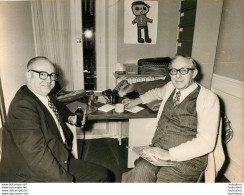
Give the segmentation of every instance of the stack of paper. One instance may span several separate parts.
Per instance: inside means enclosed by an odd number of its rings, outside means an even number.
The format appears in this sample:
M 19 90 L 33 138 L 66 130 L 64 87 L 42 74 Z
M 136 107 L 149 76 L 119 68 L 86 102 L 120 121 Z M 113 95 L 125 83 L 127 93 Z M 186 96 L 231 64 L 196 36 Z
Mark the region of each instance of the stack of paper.
M 114 105 L 106 104 L 102 106 L 97 109 L 104 112 L 108 112 L 114 109 L 116 107 Z
M 134 106 L 136 107 L 133 107 L 129 109 L 124 109 L 126 110 L 133 113 L 136 113 L 144 109 L 144 108 L 138 106 Z

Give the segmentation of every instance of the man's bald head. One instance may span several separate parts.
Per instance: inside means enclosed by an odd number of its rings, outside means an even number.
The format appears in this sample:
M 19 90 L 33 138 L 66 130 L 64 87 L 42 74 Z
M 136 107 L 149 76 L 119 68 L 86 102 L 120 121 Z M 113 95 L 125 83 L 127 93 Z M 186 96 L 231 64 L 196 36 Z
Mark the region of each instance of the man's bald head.
M 27 83 L 28 88 L 34 92 L 38 94 L 43 96 L 47 96 L 51 90 L 54 86 L 55 85 L 55 81 L 51 79 L 51 74 L 54 74 L 55 72 L 55 68 L 53 64 L 48 58 L 40 56 L 33 58 L 28 62 L 27 67 L 26 75 Z M 48 76 L 43 78 L 44 75 L 50 75 Z

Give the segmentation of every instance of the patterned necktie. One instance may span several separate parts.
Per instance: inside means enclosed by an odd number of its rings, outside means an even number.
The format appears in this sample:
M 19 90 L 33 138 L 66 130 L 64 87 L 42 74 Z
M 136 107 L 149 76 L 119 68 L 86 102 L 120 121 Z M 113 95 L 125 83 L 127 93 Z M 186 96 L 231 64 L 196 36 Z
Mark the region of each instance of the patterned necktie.
M 181 95 L 180 91 L 178 91 L 175 96 L 174 100 L 173 101 L 174 107 L 178 105 L 179 105 L 180 101 L 180 97 Z
M 58 111 L 56 107 L 53 103 L 53 101 L 52 103 L 49 97 L 48 98 L 48 106 L 51 108 L 55 115 L 57 119 L 59 124 L 60 124 L 60 117 Z
M 48 96 L 48 106 L 51 108 L 55 115 L 58 121 L 59 125 L 61 124 L 60 121 L 60 116 L 56 107 L 50 99 Z M 67 149 L 71 149 L 71 146 L 68 144 L 66 139 L 62 128 L 61 127 L 57 128 L 59 129 L 61 136 Z

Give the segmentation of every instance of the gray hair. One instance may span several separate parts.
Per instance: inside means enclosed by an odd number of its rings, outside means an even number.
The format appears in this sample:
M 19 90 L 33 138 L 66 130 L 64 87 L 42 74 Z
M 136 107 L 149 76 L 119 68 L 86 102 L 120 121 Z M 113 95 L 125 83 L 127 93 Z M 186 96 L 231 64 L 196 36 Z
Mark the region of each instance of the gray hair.
M 171 68 L 171 64 L 177 59 L 181 57 L 182 58 L 189 60 L 189 64 L 190 62 L 192 64 L 192 68 L 195 68 L 196 70 L 197 63 L 194 59 L 188 56 L 180 55 L 175 55 L 177 56 L 173 57 L 168 67 Z

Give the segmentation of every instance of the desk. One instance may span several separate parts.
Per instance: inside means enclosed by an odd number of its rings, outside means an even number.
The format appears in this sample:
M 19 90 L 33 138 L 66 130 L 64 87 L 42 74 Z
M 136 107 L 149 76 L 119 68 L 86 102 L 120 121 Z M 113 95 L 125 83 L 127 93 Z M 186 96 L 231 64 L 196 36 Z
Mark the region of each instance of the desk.
M 89 113 L 89 106 L 87 109 L 88 110 L 87 119 L 88 121 L 93 120 L 122 120 L 129 119 L 148 118 L 156 118 L 157 114 L 157 112 L 152 111 L 149 109 L 144 105 L 141 105 L 139 106 L 144 108 L 144 109 L 136 113 L 133 113 L 125 110 L 123 113 L 116 113 L 114 109 L 108 112 L 103 112 L 96 109 L 104 105 L 103 103 L 97 103 L 91 108 L 90 109 L 92 110 L 96 110 L 96 111 Z
M 149 109 L 144 105 L 139 105 L 144 108 L 144 109 L 136 113 L 132 113 L 128 111 L 125 110 L 124 113 L 116 113 L 114 109 L 108 112 L 103 112 L 96 109 L 101 106 L 105 104 L 101 103 L 97 103 L 92 107 L 88 107 L 87 110 L 87 121 L 99 121 L 104 120 L 111 121 L 111 120 L 115 121 L 128 120 L 129 122 L 129 135 L 128 140 L 129 138 L 128 146 L 130 147 L 143 145 L 150 144 L 153 136 L 157 120 L 156 121 L 157 112 L 152 111 Z M 128 154 L 128 168 L 133 167 L 134 160 L 138 157 L 134 152 L 129 149 Z M 77 156 L 77 143 L 73 143 L 74 151 L 74 155 Z M 73 127 L 71 127 L 74 134 L 74 142 L 76 139 L 76 132 Z M 122 134 L 121 132 L 119 139 L 119 143 L 121 143 Z

